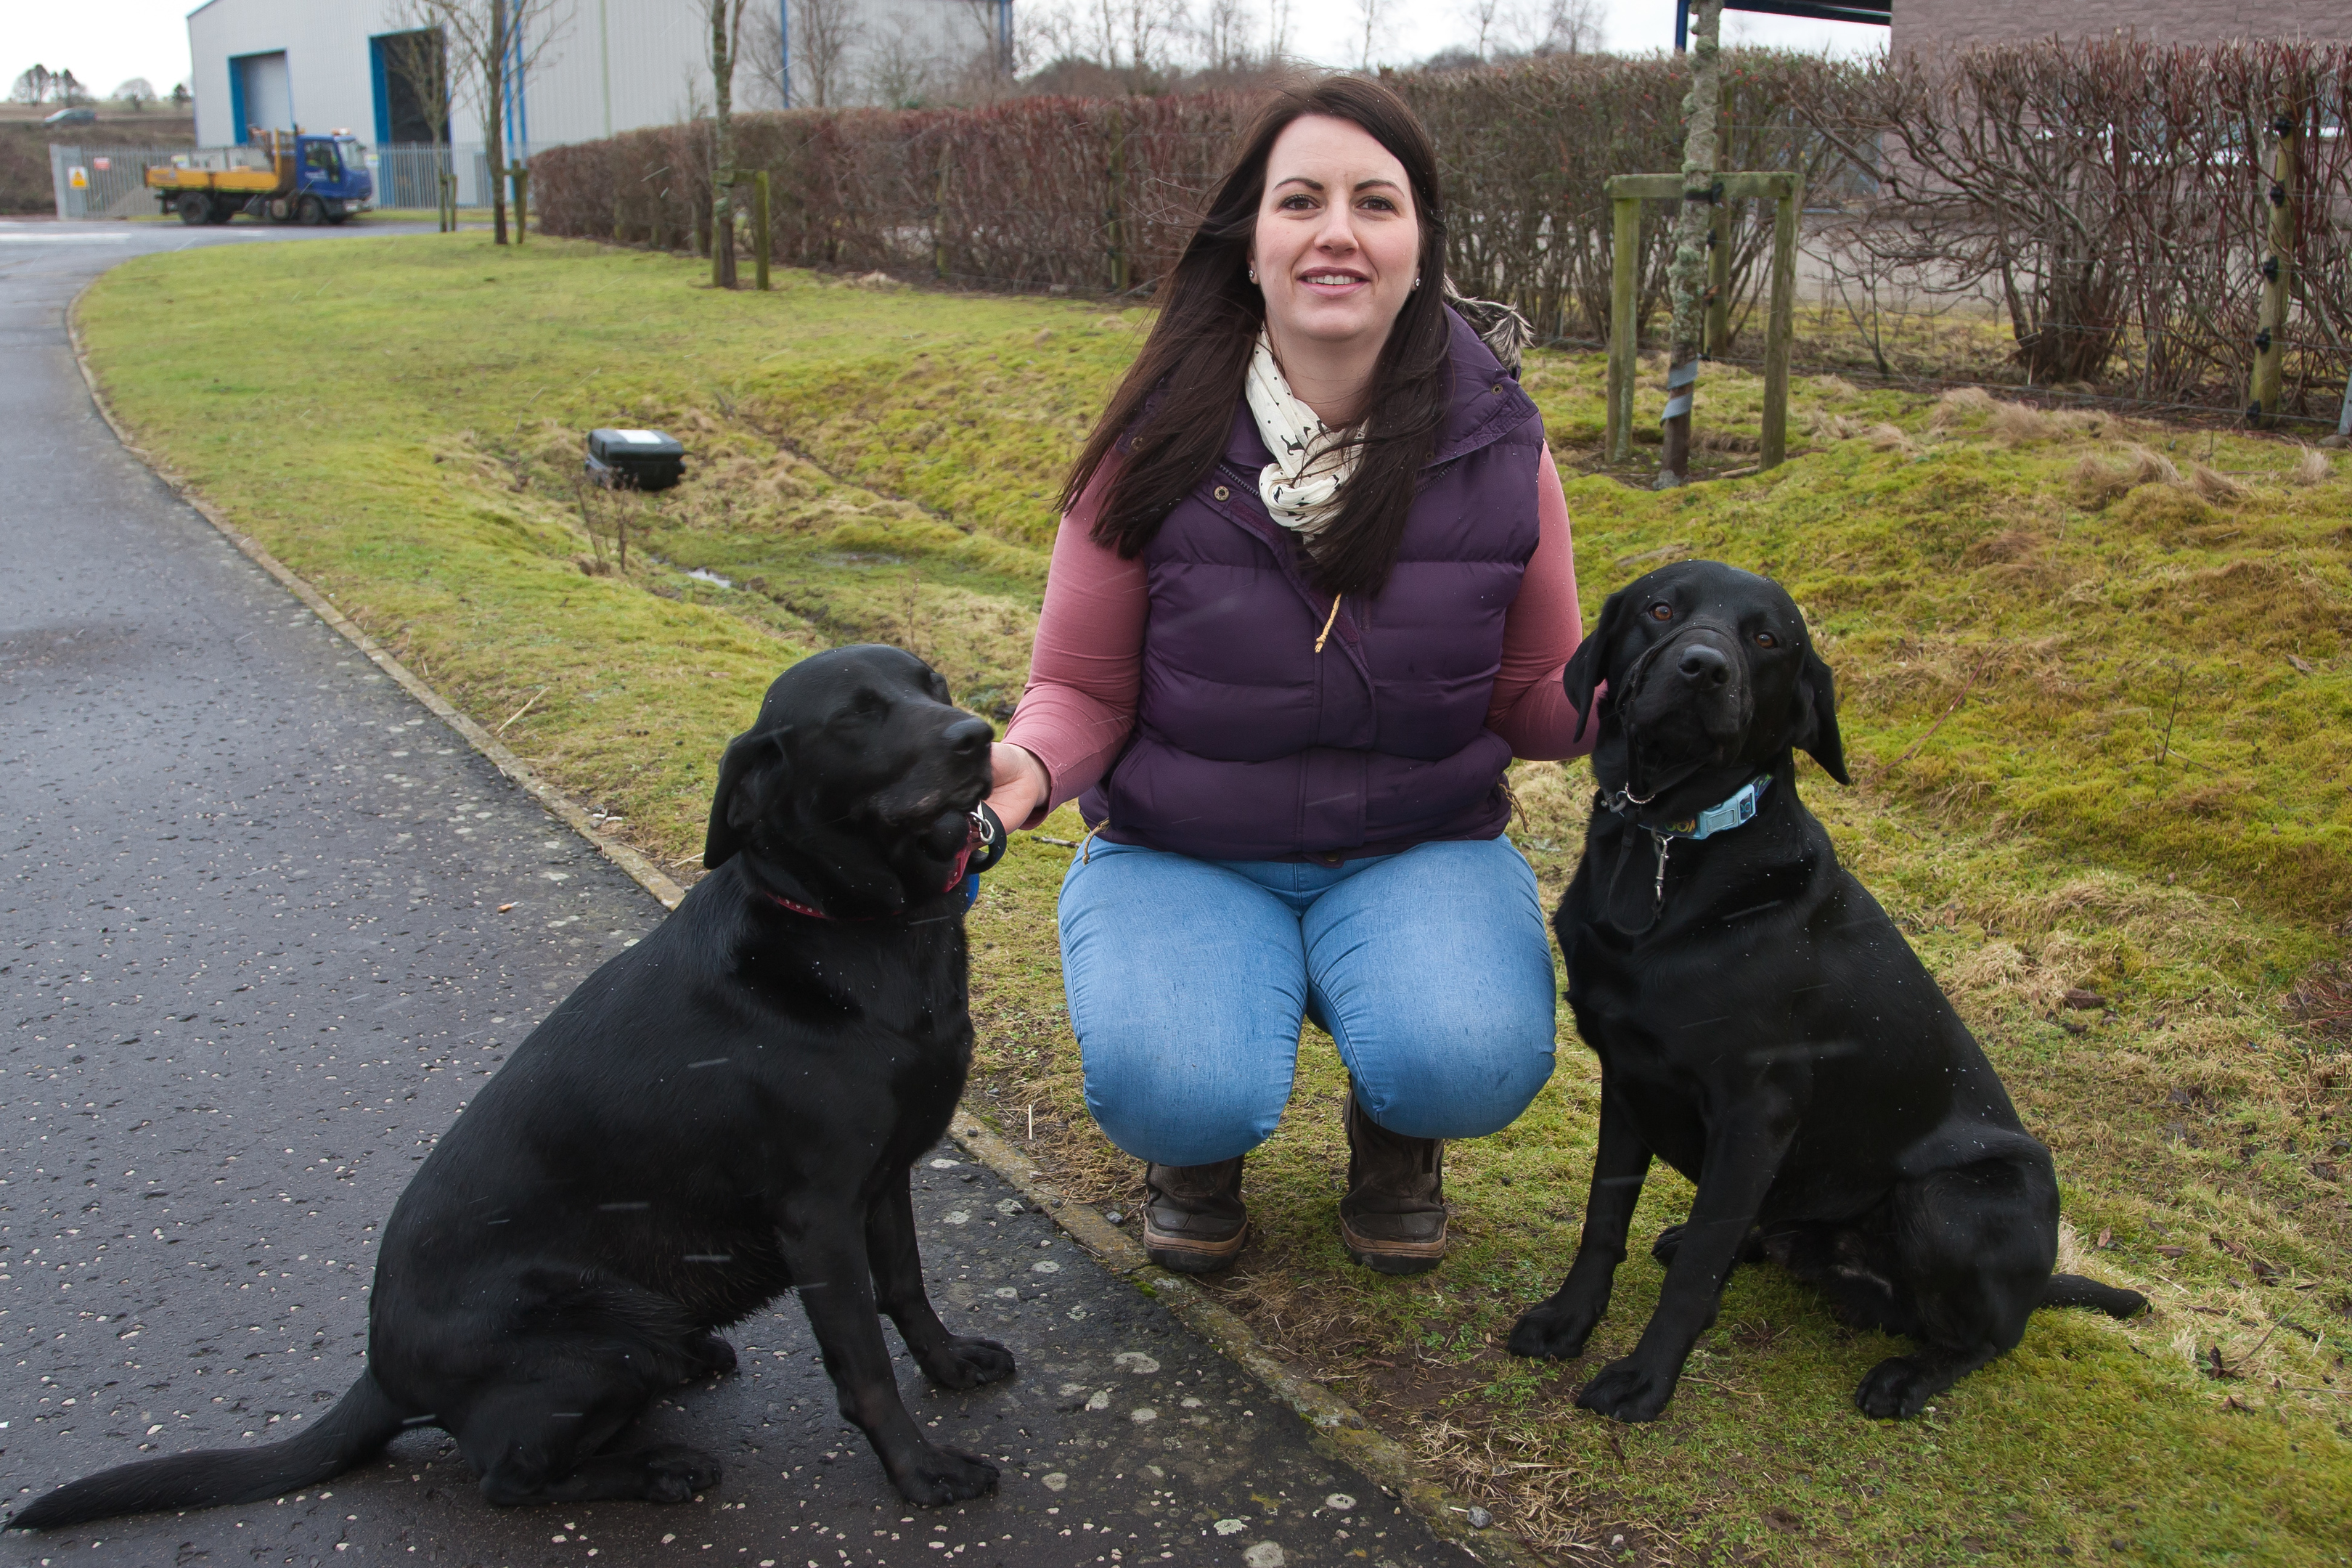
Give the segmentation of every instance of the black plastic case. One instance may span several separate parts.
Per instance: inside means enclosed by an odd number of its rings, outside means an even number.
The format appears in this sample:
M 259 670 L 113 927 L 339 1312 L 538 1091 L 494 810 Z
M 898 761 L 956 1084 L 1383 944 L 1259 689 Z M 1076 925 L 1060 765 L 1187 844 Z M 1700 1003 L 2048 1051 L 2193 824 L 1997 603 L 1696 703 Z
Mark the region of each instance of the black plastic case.
M 609 487 L 656 490 L 677 484 L 683 476 L 685 452 L 681 444 L 663 432 L 629 428 L 597 428 L 589 432 L 584 468 L 595 481 Z

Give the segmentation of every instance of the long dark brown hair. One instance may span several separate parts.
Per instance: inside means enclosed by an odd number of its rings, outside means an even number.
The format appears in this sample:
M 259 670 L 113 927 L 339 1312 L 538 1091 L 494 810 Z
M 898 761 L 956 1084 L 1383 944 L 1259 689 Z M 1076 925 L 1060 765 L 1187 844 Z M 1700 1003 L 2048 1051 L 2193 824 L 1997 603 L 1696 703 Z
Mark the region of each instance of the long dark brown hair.
M 1247 280 L 1248 259 L 1273 144 L 1282 131 L 1303 115 L 1328 115 L 1361 127 L 1399 160 L 1408 176 L 1420 232 L 1420 286 L 1407 296 L 1376 364 L 1371 398 L 1351 437 L 1360 447 L 1360 464 L 1342 489 L 1339 512 L 1315 539 L 1308 565 L 1318 587 L 1335 594 L 1377 595 L 1394 564 L 1423 468 L 1435 445 L 1452 398 L 1444 293 L 1444 217 L 1433 142 L 1411 108 L 1389 88 L 1363 77 L 1337 76 L 1282 91 L 1261 113 L 1163 289 L 1158 321 L 1068 475 L 1060 503 L 1069 510 L 1114 451 L 1120 456 L 1094 529 L 1094 538 L 1129 560 L 1148 545 L 1175 505 L 1217 461 L 1228 437 L 1265 310 L 1263 294 Z

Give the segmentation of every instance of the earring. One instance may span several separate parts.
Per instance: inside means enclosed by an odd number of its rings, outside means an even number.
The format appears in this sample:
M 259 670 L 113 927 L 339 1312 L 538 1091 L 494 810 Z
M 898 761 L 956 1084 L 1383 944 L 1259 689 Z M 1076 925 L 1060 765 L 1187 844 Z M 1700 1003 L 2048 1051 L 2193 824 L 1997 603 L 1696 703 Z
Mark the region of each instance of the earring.
M 1420 274 L 1416 273 L 1412 288 L 1416 290 L 1421 285 L 1422 279 Z
M 1252 283 L 1257 282 L 1257 273 L 1253 266 L 1248 270 L 1247 275 L 1248 280 Z

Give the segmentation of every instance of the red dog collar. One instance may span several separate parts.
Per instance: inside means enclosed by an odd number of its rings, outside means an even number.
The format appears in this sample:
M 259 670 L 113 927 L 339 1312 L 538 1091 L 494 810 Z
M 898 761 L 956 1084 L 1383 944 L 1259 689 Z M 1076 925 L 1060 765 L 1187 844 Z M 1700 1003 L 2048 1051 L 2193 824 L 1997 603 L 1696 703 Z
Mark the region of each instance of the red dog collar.
M 976 811 L 970 816 L 966 840 L 952 862 L 950 873 L 939 891 L 943 894 L 955 889 L 965 878 L 971 859 L 989 841 L 991 830 L 985 819 Z M 793 912 L 814 919 L 839 923 L 860 923 L 878 917 L 863 917 L 847 921 L 806 904 L 771 892 L 766 895 L 776 904 Z

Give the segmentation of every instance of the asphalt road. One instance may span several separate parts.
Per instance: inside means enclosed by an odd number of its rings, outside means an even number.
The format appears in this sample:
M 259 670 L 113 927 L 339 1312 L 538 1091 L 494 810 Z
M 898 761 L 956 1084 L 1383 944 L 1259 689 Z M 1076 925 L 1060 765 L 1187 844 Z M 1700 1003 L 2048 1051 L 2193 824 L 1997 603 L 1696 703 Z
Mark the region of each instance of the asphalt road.
M 324 1409 L 361 1369 L 373 1238 L 417 1160 L 540 1017 L 594 967 L 664 918 L 660 906 L 425 713 L 121 450 L 89 404 L 62 329 L 65 304 L 89 277 L 134 253 L 193 244 L 332 243 L 337 232 L 0 223 L 0 1500 L 144 1454 L 261 1442 Z M 788 1300 L 733 1332 L 743 1370 L 667 1399 L 643 1425 L 650 1439 L 692 1441 L 726 1463 L 726 1479 L 698 1503 L 491 1510 L 441 1433 L 421 1430 L 324 1489 L 272 1502 L 0 1540 L 0 1563 L 592 1564 L 1111 1563 L 1408 1564 L 1464 1562 L 1360 1476 L 1318 1455 L 1297 1417 L 1147 1299 L 1105 1274 L 992 1174 L 944 1147 L 919 1172 L 918 1212 L 942 1312 L 1011 1345 L 1023 1369 L 1011 1383 L 969 1395 L 935 1394 L 908 1368 L 908 1405 L 947 1439 L 1001 1458 L 1004 1480 L 995 1500 L 928 1513 L 900 1503 L 860 1437 L 842 1426 L 798 1306 Z

